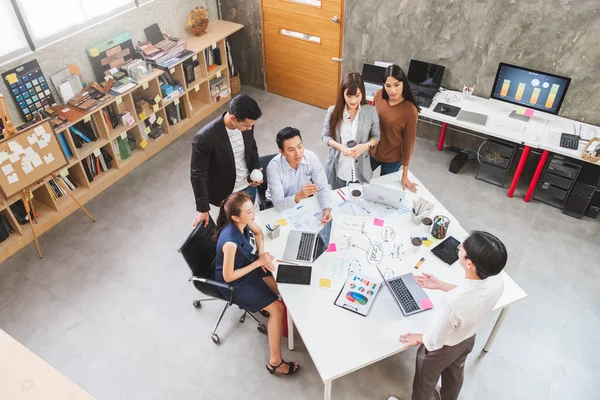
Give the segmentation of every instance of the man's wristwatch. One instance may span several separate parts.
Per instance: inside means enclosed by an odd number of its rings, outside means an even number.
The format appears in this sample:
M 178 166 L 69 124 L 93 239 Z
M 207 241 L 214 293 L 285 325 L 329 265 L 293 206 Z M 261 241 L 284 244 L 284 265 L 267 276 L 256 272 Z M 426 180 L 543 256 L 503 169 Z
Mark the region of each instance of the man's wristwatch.
M 326 207 L 328 208 L 325 208 L 324 207 L 323 212 L 327 210 L 329 210 L 330 214 L 332 210 L 332 208 L 330 207 Z

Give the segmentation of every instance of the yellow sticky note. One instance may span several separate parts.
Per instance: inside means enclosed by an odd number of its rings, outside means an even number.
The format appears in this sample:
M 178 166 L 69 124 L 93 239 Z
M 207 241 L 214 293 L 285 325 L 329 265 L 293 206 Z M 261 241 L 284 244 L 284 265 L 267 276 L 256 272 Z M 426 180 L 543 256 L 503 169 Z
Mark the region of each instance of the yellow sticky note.
M 144 130 L 144 132 L 147 136 L 151 131 L 151 128 L 150 127 L 146 127 Z
M 157 124 L 160 125 L 161 125 L 163 121 L 162 117 L 159 117 L 156 121 Z
M 280 219 L 276 221 L 281 227 L 288 225 L 287 224 L 289 223 L 283 218 Z
M 161 99 L 160 95 L 157 95 L 154 99 L 155 103 L 159 103 Z
M 69 175 L 69 172 L 67 168 L 65 168 L 61 170 L 60 173 L 61 176 L 65 177 Z
M 522 115 L 524 115 L 526 110 L 526 108 L 524 107 L 517 107 L 517 111 L 516 109 L 517 114 Z
M 429 247 L 434 244 L 433 243 L 431 240 L 427 239 L 428 240 L 424 240 L 422 243 L 425 247 Z
M 145 120 L 147 117 L 145 112 L 143 112 L 139 114 L 140 121 L 141 120 Z
M 331 286 L 331 279 L 327 278 L 321 278 L 319 281 L 319 287 L 322 288 L 330 288 Z
M 194 89 L 196 92 L 199 91 L 200 86 L 198 85 L 197 84 L 194 88 Z
M 97 57 L 99 54 L 99 50 L 96 48 L 92 48 L 91 50 L 90 48 L 90 53 L 92 57 Z
M 147 140 L 142 140 L 144 141 L 140 142 L 140 146 L 143 150 L 144 149 L 146 148 L 148 143 Z
M 5 77 L 8 83 L 9 84 L 13 84 L 18 82 L 18 79 L 16 73 L 11 73 L 13 74 L 10 74 Z
M 122 101 L 123 101 L 121 97 L 118 97 L 116 100 L 116 105 L 118 105 L 122 103 Z
M 84 119 L 84 121 L 85 123 L 90 122 L 91 118 L 91 116 L 87 115 L 89 116 L 85 116 Z
M 160 105 L 156 104 L 154 105 L 153 106 L 153 110 L 155 113 L 159 111 L 159 106 Z
M 148 82 L 146 82 L 142 85 L 143 89 L 144 90 L 148 89 L 149 85 Z

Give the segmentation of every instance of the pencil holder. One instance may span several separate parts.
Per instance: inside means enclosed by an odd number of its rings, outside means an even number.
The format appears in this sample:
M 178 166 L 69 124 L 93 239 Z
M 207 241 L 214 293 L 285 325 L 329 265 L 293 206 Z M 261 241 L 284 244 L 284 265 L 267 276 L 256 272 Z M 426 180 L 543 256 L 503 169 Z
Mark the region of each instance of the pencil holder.
M 267 235 L 271 240 L 277 239 L 280 235 L 280 225 L 276 223 L 271 223 L 271 224 L 266 225 Z

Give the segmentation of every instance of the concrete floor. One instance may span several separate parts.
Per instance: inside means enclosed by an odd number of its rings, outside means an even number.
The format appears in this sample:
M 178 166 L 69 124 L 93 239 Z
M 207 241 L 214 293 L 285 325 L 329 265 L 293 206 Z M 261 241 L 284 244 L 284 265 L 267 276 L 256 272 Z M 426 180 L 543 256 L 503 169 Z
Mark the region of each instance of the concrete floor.
M 291 378 L 273 377 L 266 372 L 267 339 L 251 321 L 238 324 L 239 310 L 230 308 L 219 331 L 223 344 L 214 346 L 209 335 L 223 303 L 210 302 L 197 311 L 190 303 L 199 294 L 187 281 L 190 272 L 176 250 L 189 231 L 195 212 L 189 177 L 190 142 L 196 128 L 86 205 L 98 221 L 93 225 L 82 212 L 76 212 L 40 238 L 45 257 L 40 262 L 32 244 L 0 265 L 0 327 L 94 396 L 101 399 L 321 399 L 323 384 L 299 337 L 294 354 L 284 353 L 284 357 L 302 363 L 301 373 Z M 539 202 L 524 203 L 522 187 L 513 200 L 506 197 L 506 190 L 473 179 L 475 166 L 468 164 L 457 176 L 446 171 L 453 153 L 436 151 L 436 142 L 418 138 L 411 169 L 437 198 L 458 218 L 466 229 L 485 229 L 498 235 L 507 245 L 509 256 L 507 272 L 530 296 L 512 308 L 489 354 L 480 353 L 493 321 L 479 334 L 475 349 L 467 363 L 461 400 L 542 399 L 596 399 L 600 388 L 597 372 L 600 368 L 600 262 L 598 256 L 600 221 L 577 220 Z M 307 148 L 316 151 L 324 162 L 327 147 L 319 140 L 324 111 L 255 89 L 244 89 L 258 101 L 264 113 L 256 127 L 259 152 L 264 155 L 277 151 L 274 136 L 282 126 L 294 126 L 302 130 Z M 414 370 L 415 350 L 409 350 L 333 382 L 333 399 L 385 399 L 389 394 L 408 399 Z

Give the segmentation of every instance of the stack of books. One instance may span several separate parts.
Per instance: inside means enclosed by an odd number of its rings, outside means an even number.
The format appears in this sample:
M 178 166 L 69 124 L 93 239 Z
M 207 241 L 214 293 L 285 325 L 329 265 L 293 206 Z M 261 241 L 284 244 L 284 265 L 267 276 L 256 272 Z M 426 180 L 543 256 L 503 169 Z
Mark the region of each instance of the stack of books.
M 194 55 L 194 52 L 187 50 L 187 46 L 186 42 L 182 40 L 176 41 L 166 39 L 159 42 L 154 45 L 149 42 L 142 43 L 138 46 L 145 60 L 153 64 L 162 68 L 168 68 Z
M 118 160 L 123 160 L 127 159 L 131 156 L 133 152 L 136 147 L 136 140 L 130 132 L 127 132 L 126 138 L 119 137 L 115 140 L 112 143 L 114 153 Z
M 60 175 L 48 182 L 51 190 L 51 194 L 55 200 L 62 197 L 67 192 L 63 188 L 64 185 L 69 191 L 75 190 L 78 186 L 72 181 L 67 177 Z M 56 181 L 60 180 L 63 184 L 63 187 Z
M 92 182 L 96 176 L 103 172 L 104 172 L 111 168 L 112 164 L 113 157 L 109 153 L 103 149 L 101 149 L 86 157 L 82 160 L 82 164 L 87 177 L 90 183 Z
M 70 127 L 69 130 L 72 138 L 77 148 L 82 148 L 86 143 L 90 143 L 97 140 L 97 137 L 92 128 L 88 123 L 80 122 L 75 125 Z
M 231 93 L 230 89 L 227 83 L 227 80 L 225 76 L 222 76 L 218 78 L 216 76 L 209 81 L 210 87 L 212 102 L 217 102 L 226 97 Z

